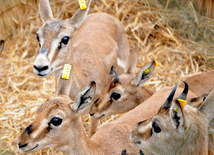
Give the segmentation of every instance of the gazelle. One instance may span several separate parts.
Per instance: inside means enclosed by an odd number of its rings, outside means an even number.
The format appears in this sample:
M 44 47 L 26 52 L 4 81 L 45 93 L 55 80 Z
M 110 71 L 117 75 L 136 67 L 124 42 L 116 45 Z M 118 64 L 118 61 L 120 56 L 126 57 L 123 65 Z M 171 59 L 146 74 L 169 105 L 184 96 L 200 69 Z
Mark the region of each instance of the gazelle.
M 92 81 L 95 81 L 97 85 L 96 94 L 101 94 L 102 90 L 104 89 L 111 66 L 117 67 L 118 64 L 118 68 L 122 73 L 129 55 L 129 47 L 124 28 L 122 24 L 115 18 L 105 13 L 95 13 L 87 16 L 91 1 L 89 1 L 87 9 L 83 10 L 79 10 L 74 14 L 72 18 L 60 21 L 53 17 L 49 2 L 48 0 L 39 0 L 39 11 L 44 25 L 37 31 L 37 37 L 40 47 L 40 51 L 33 64 L 35 73 L 41 77 L 45 77 L 53 73 L 54 73 L 57 79 L 57 84 L 56 95 L 62 94 L 67 95 L 73 100 L 81 88 Z M 70 64 L 71 66 L 70 78 L 67 80 L 61 78 L 63 68 L 64 64 Z
M 161 101 L 167 97 L 166 95 L 172 88 L 162 88 L 142 104 L 138 106 L 115 121 L 104 125 L 89 139 L 86 135 L 84 129 L 81 119 L 82 114 L 93 99 L 95 91 L 95 83 L 93 82 L 80 91 L 77 96 L 75 101 L 72 101 L 69 97 L 65 95 L 61 95 L 54 98 L 45 102 L 39 107 L 37 112 L 37 116 L 31 125 L 26 128 L 24 132 L 20 136 L 18 142 L 18 146 L 22 151 L 29 152 L 49 147 L 55 147 L 59 150 L 66 154 L 76 154 L 74 155 L 89 154 L 98 155 L 121 154 L 121 150 L 125 148 L 129 151 L 130 154 L 138 153 L 139 149 L 129 140 L 130 131 L 134 124 L 143 119 L 149 117 L 153 116 L 156 109 L 155 107 L 159 105 Z M 158 96 L 159 100 L 151 104 L 151 100 L 155 100 Z M 196 97 L 191 91 L 189 97 Z M 180 93 L 181 88 L 177 89 Z
M 90 114 L 92 117 L 92 119 L 100 119 L 111 115 L 123 113 L 128 111 L 132 109 L 140 104 L 150 97 L 153 93 L 153 91 L 143 85 L 152 75 L 156 65 L 156 64 L 155 60 L 142 67 L 138 74 L 135 77 L 134 73 L 138 58 L 138 54 L 137 50 L 134 50 L 130 55 L 127 64 L 125 73 L 118 76 L 118 74 L 116 70 L 112 69 L 110 77 L 109 83 L 105 90 L 103 92 L 101 96 L 96 100 L 94 104 L 93 103 L 90 110 Z M 92 135 L 96 132 L 97 128 L 97 124 L 92 124 L 89 135 L 91 136 Z
M 184 90 L 179 97 L 172 101 L 176 88 L 176 86 L 167 99 L 164 103 L 159 109 L 157 114 L 153 118 L 147 119 L 138 123 L 132 130 L 130 139 L 141 149 L 147 154 L 169 154 L 173 155 L 174 154 L 178 155 L 179 154 L 204 155 L 208 154 L 208 148 L 209 132 L 208 130 L 210 121 L 214 118 L 214 89 L 210 92 L 204 101 L 198 108 L 183 104 L 181 100 L 185 100 L 188 91 L 187 84 Z
M 4 40 L 0 40 L 0 55 L 3 50 L 4 44 Z
M 24 132 L 20 136 L 18 142 L 18 146 L 22 151 L 26 152 L 30 152 L 41 149 L 49 147 L 55 147 L 66 155 L 102 155 L 117 154 L 121 153 L 122 148 L 126 148 L 133 152 L 138 152 L 138 148 L 129 141 L 128 137 L 124 138 L 123 131 L 125 129 L 114 129 L 111 127 L 105 126 L 109 129 L 108 133 L 102 133 L 97 135 L 90 139 L 86 136 L 82 122 L 81 116 L 86 107 L 90 105 L 90 103 L 93 99 L 95 92 L 95 84 L 93 81 L 92 83 L 83 88 L 78 94 L 75 101 L 72 101 L 69 97 L 65 95 L 61 95 L 54 98 L 46 101 L 39 107 L 37 112 L 37 116 L 31 125 L 26 128 Z M 110 134 L 114 137 L 105 137 Z M 120 141 L 120 143 L 117 142 Z

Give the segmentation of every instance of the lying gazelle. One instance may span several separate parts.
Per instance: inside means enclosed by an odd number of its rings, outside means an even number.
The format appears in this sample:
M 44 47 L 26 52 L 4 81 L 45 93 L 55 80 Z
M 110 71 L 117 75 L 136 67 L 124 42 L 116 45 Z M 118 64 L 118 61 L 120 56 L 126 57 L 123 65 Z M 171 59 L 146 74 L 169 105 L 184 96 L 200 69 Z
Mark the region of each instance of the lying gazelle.
M 144 121 L 139 122 L 132 130 L 130 139 L 141 149 L 148 155 L 153 154 L 160 154 L 158 155 L 166 154 L 177 155 L 181 154 L 200 155 L 204 155 L 208 154 L 208 134 L 209 134 L 208 130 L 210 121 L 214 118 L 214 89 L 211 91 L 204 101 L 198 108 L 187 105 L 185 107 L 185 101 L 188 90 L 187 83 L 183 92 L 176 100 L 172 101 L 174 94 L 176 90 L 176 85 L 173 90 L 165 102 L 159 110 L 157 114 L 152 119 L 148 119 Z
M 108 85 L 103 93 L 95 102 L 91 107 L 90 112 L 91 117 L 92 115 L 92 119 L 100 119 L 111 115 L 123 113 L 128 111 L 132 109 L 140 104 L 150 97 L 153 93 L 153 91 L 143 85 L 152 75 L 155 67 L 156 65 L 156 61 L 153 61 L 142 67 L 138 74 L 135 77 L 134 73 L 138 58 L 138 54 L 137 50 L 134 50 L 129 57 L 127 64 L 125 73 L 119 76 L 117 72 L 114 69 L 109 73 L 114 75 L 115 76 L 109 75 L 112 79 L 110 80 Z M 97 126 L 93 125 L 90 130 L 90 134 L 88 135 L 92 135 L 96 132 Z
M 24 132 L 20 136 L 18 141 L 18 145 L 20 149 L 26 152 L 34 151 L 39 149 L 46 148 L 51 146 L 55 147 L 60 150 L 66 154 L 107 154 L 105 155 L 114 154 L 120 154 L 122 149 L 126 148 L 130 154 L 137 153 L 139 149 L 129 140 L 130 132 L 134 124 L 135 124 L 141 120 L 148 118 L 152 116 L 157 112 L 156 107 L 160 105 L 167 96 L 166 95 L 172 88 L 162 88 L 142 104 L 125 114 L 121 117 L 115 121 L 104 125 L 89 139 L 85 134 L 81 119 L 81 114 L 86 107 L 90 105 L 90 101 L 92 101 L 94 90 L 95 85 L 96 84 L 92 83 L 85 87 L 79 94 L 74 102 L 67 96 L 63 95 L 56 97 L 52 100 L 48 100 L 40 106 L 37 112 L 37 116 L 31 125 L 26 128 Z M 189 98 L 196 97 L 193 93 L 189 92 Z M 181 91 L 181 88 L 177 88 L 177 92 Z M 154 102 L 150 102 L 157 99 L 159 99 Z
M 72 18 L 60 21 L 54 18 L 53 17 L 49 2 L 48 0 L 39 0 L 39 11 L 44 25 L 37 31 L 37 38 L 39 43 L 40 51 L 34 62 L 34 72 L 41 77 L 45 77 L 53 73 L 54 73 L 57 79 L 57 84 L 56 95 L 63 94 L 67 95 L 74 100 L 76 95 L 82 87 L 94 80 L 97 85 L 96 94 L 100 95 L 108 79 L 109 72 L 112 65 L 116 68 L 117 64 L 122 73 L 129 54 L 129 47 L 125 31 L 121 23 L 115 18 L 105 13 L 95 13 L 87 16 L 91 1 L 88 4 L 87 9 L 83 10 L 79 9 L 73 16 Z M 61 78 L 64 64 L 68 64 L 71 65 L 69 80 Z
M 133 144 L 129 141 L 128 136 L 129 131 L 125 128 L 121 128 L 117 129 L 117 126 L 111 126 L 109 123 L 103 126 L 104 131 L 96 133 L 90 140 L 85 133 L 81 118 L 82 113 L 90 104 L 93 99 L 95 92 L 95 84 L 93 81 L 92 83 L 83 88 L 78 94 L 75 101 L 72 101 L 69 97 L 65 95 L 61 95 L 54 98 L 46 101 L 39 107 L 37 112 L 37 116 L 31 125 L 26 128 L 24 132 L 20 136 L 18 142 L 18 146 L 22 151 L 26 152 L 30 152 L 49 147 L 55 147 L 66 155 L 101 155 L 120 154 L 122 149 L 126 148 L 133 153 L 137 153 L 139 149 Z M 102 127 L 101 129 L 98 131 L 102 131 Z M 107 136 L 109 134 L 112 136 Z M 105 131 L 108 130 L 108 132 Z
M 3 50 L 4 44 L 4 40 L 0 40 L 0 55 Z

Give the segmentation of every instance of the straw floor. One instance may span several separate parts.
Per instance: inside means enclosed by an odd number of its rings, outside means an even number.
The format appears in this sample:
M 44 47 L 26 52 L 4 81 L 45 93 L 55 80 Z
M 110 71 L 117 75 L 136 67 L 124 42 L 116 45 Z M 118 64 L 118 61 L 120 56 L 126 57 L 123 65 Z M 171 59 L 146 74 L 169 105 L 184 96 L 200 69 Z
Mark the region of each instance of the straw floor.
M 151 0 L 93 0 L 91 6 L 90 13 L 101 11 L 112 15 L 119 19 L 124 24 L 128 37 L 131 48 L 138 46 L 140 54 L 136 72 L 144 65 L 154 58 L 160 64 L 156 69 L 154 74 L 150 81 L 145 85 L 154 90 L 157 90 L 165 86 L 172 86 L 176 83 L 181 81 L 184 77 L 200 72 L 204 72 L 214 68 L 214 55 L 212 51 L 214 51 L 214 21 L 208 18 L 199 16 L 190 4 L 185 8 L 179 5 L 173 9 L 169 9 Z M 0 155 L 13 154 L 24 154 L 17 149 L 17 139 L 20 134 L 32 121 L 35 117 L 35 113 L 38 105 L 47 99 L 54 97 L 55 83 L 53 75 L 46 78 L 39 78 L 33 72 L 32 64 L 38 52 L 38 45 L 35 34 L 37 30 L 41 27 L 42 23 L 38 13 L 38 5 L 35 0 L 21 0 L 25 7 L 25 14 L 21 17 L 17 28 L 7 40 L 3 51 L 0 57 L 0 142 Z M 76 0 L 50 0 L 54 16 L 59 19 L 65 19 L 71 17 L 79 7 Z M 51 147 L 31 154 L 62 154 Z M 87 132 L 88 131 L 91 118 L 87 115 L 83 117 L 83 122 Z M 101 121 L 102 124 L 116 119 L 120 115 L 117 115 Z

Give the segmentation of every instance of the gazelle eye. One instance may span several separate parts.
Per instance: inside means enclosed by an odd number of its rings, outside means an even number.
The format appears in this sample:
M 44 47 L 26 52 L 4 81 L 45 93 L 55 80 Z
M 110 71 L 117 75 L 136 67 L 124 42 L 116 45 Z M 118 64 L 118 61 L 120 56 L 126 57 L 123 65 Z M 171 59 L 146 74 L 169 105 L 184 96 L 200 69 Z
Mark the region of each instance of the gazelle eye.
M 161 128 L 158 126 L 156 122 L 153 122 L 152 126 L 153 130 L 157 133 L 160 133 L 161 132 Z
M 62 43 L 66 45 L 68 44 L 70 37 L 66 36 L 63 38 L 62 37 L 61 43 Z
M 119 93 L 113 92 L 110 97 L 111 98 L 115 99 L 113 100 L 118 100 L 121 96 Z
M 62 119 L 57 117 L 53 117 L 55 118 L 52 118 L 50 122 L 49 123 L 49 124 L 53 124 L 54 126 L 58 126 L 62 123 Z

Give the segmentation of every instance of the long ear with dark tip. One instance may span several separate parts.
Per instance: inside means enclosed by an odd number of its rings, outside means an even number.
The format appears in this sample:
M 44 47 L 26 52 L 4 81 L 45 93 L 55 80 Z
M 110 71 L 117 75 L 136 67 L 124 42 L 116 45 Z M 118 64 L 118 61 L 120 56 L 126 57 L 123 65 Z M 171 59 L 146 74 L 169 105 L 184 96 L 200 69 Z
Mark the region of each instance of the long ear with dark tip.
M 93 80 L 91 83 L 86 86 L 77 94 L 74 104 L 73 103 L 72 107 L 77 113 L 81 113 L 86 109 L 88 108 L 85 108 L 91 104 L 95 94 L 96 88 L 96 84 Z
M 114 73 L 114 67 L 112 66 L 110 70 L 110 73 L 108 74 L 113 75 Z
M 186 98 L 188 91 L 188 84 L 184 81 L 183 81 L 185 85 L 183 92 L 179 95 L 178 99 L 186 100 Z
M 53 18 L 53 16 L 49 2 L 49 0 L 40 0 L 39 3 L 39 10 L 41 18 L 43 22 L 43 23 Z
M 70 22 L 76 26 L 78 28 L 79 28 L 86 18 L 89 10 L 90 6 L 92 0 L 89 0 L 88 4 L 86 9 L 83 10 L 79 9 L 78 10 L 72 17 L 70 20 Z
M 138 49 L 136 46 L 132 51 L 128 59 L 126 64 L 126 68 L 125 73 L 132 74 L 134 74 L 135 69 L 137 64 L 139 55 L 138 50 Z
M 175 102 L 174 100 L 170 108 L 170 112 L 169 113 L 172 124 L 174 128 L 174 129 L 178 129 L 178 130 L 181 134 L 184 130 L 183 127 L 184 129 L 183 123 L 184 125 L 184 118 L 183 107 L 178 98 L 177 100 L 176 98 Z
M 3 50 L 4 44 L 4 40 L 0 40 L 0 55 Z
M 139 154 L 141 155 L 145 155 L 144 154 L 142 150 L 139 150 Z
M 174 96 L 175 92 L 177 88 L 177 83 L 171 92 L 167 99 L 162 106 L 163 109 L 167 109 L 170 108 L 172 100 Z
M 115 69 L 114 69 L 112 65 L 110 72 L 110 75 L 113 75 L 114 73 L 114 81 L 113 79 L 114 84 L 118 83 L 119 81 L 119 75 Z
M 126 149 L 123 149 L 121 153 L 121 155 L 127 155 Z
M 135 77 L 133 81 L 132 80 L 132 84 L 137 85 L 139 87 L 143 85 L 143 83 L 145 83 L 148 79 L 149 81 L 149 79 L 152 75 L 154 71 L 155 67 L 157 64 L 157 62 L 153 60 L 153 61 L 149 63 L 143 67 L 141 69 Z

